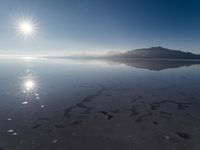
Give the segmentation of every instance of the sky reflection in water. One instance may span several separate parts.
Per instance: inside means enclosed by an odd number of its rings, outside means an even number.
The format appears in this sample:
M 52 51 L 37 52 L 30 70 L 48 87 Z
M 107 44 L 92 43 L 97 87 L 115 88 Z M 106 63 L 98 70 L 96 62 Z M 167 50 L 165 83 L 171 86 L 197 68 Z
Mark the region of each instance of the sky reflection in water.
M 139 119 L 133 117 L 149 116 L 149 112 L 157 111 L 151 109 L 154 104 L 160 109 L 156 114 L 161 113 L 170 117 L 181 111 L 181 114 L 191 113 L 195 117 L 200 115 L 198 104 L 196 104 L 197 100 L 200 95 L 199 91 L 200 87 L 199 81 L 200 71 L 198 64 L 190 63 L 183 63 L 178 62 L 178 65 L 171 63 L 166 62 L 160 63 L 156 62 L 132 61 L 105 61 L 95 60 L 91 61 L 85 60 L 65 60 L 43 59 L 32 59 L 28 61 L 20 59 L 13 60 L 1 60 L 0 67 L 2 71 L 0 75 L 0 95 L 1 99 L 0 104 L 1 132 L 3 146 L 10 146 L 11 143 L 20 149 L 26 149 L 25 144 L 17 144 L 21 142 L 31 146 L 30 141 L 34 140 L 35 143 L 41 143 L 48 146 L 48 142 L 54 144 L 59 142 L 58 137 L 73 135 L 77 135 L 81 136 L 85 135 L 92 136 L 89 138 L 84 138 L 92 140 L 94 137 L 93 133 L 99 133 L 90 127 L 93 125 L 103 130 L 104 125 L 108 128 L 112 125 L 118 128 L 122 127 L 123 123 L 128 124 L 139 130 L 132 121 Z M 156 132 L 149 123 L 144 121 L 147 126 L 148 130 Z M 189 128 L 198 124 L 193 123 L 192 125 L 186 125 L 182 128 Z M 63 135 L 59 131 L 63 129 L 69 133 Z M 175 108 L 184 105 L 184 110 L 179 110 Z M 132 107 L 133 101 L 141 101 Z M 82 130 L 78 131 L 74 130 L 80 125 Z M 50 134 L 54 133 L 55 139 L 51 136 L 45 137 Z M 131 132 L 126 127 L 124 132 Z M 71 139 L 69 138 L 60 138 L 60 140 Z M 170 105 L 165 108 L 167 101 Z M 138 114 L 130 118 L 131 114 Z M 104 122 L 105 119 L 113 123 Z M 81 126 L 85 122 L 88 126 Z M 154 122 L 159 122 L 164 121 L 162 119 Z M 133 110 L 134 106 L 139 108 Z M 85 131 L 90 131 L 86 135 Z M 168 135 L 161 135 L 163 136 L 171 137 Z M 185 121 L 192 122 L 190 119 Z M 68 130 L 67 126 L 72 127 Z M 10 137 L 19 137 L 14 139 Z M 41 137 L 36 140 L 35 137 Z M 147 119 L 151 121 L 151 117 Z

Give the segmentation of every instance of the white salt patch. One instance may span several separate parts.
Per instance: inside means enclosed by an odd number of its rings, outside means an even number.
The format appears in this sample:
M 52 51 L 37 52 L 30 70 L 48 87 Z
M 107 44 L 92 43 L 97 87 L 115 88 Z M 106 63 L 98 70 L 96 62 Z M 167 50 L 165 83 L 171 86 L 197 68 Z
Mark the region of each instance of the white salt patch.
M 11 135 L 15 136 L 19 134 L 18 133 L 15 132 Z
M 58 143 L 58 139 L 56 139 L 51 142 L 54 144 Z
M 23 105 L 28 104 L 28 103 L 29 102 L 26 101 L 22 102 Z
M 15 130 L 10 129 L 12 130 L 7 130 L 8 133 L 11 133 Z

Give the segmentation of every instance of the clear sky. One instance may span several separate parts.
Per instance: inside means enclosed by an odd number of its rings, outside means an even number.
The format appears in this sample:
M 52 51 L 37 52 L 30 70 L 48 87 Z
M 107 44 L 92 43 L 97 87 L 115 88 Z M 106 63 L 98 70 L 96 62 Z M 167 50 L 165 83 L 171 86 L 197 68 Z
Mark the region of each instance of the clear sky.
M 157 46 L 161 46 L 169 48 L 180 49 L 197 53 L 200 53 L 200 0 L 0 0 L 0 49 L 1 53 L 42 53 L 40 52 L 52 53 L 74 51 L 94 51 L 117 50 L 127 50 L 146 47 Z M 33 37 L 27 37 L 26 40 L 18 36 L 16 29 L 17 24 L 16 20 L 20 20 L 22 18 L 32 18 L 34 24 L 37 25 L 37 32 L 34 33 Z

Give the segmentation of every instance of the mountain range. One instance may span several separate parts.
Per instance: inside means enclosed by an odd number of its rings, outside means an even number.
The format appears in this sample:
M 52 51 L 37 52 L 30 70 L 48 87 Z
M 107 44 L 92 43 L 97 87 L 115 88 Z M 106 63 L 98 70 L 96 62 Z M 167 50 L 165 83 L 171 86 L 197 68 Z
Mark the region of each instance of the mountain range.
M 158 46 L 160 47 L 155 47 L 147 48 L 132 50 L 117 54 L 110 55 L 110 57 L 119 58 L 131 58 L 148 59 L 200 59 L 200 55 L 191 53 L 192 52 L 185 52 L 178 50 L 174 50 L 165 48 Z

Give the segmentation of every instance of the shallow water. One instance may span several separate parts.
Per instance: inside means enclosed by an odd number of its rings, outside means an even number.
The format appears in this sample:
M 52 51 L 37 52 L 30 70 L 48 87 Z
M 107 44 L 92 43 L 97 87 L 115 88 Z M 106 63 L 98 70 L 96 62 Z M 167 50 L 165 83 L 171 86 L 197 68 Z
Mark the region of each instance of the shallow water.
M 36 150 L 94 150 L 161 150 L 200 150 L 200 67 L 199 62 L 173 61 L 165 60 L 156 61 L 154 60 L 149 61 L 139 60 L 135 61 L 125 60 L 77 60 L 55 59 L 33 59 L 27 58 L 23 59 L 0 59 L 0 150 L 27 150 L 31 149 Z

